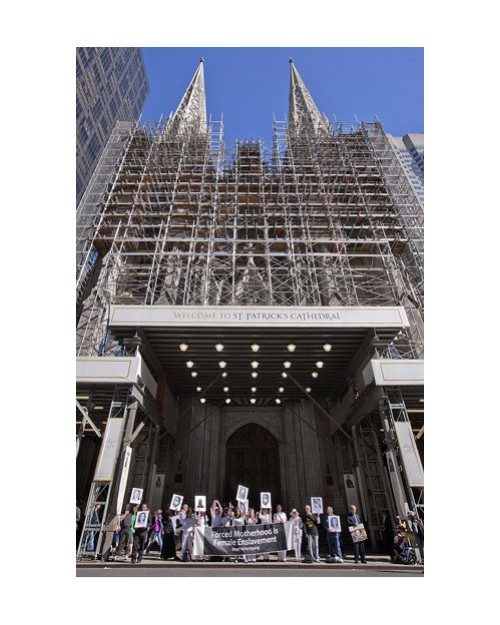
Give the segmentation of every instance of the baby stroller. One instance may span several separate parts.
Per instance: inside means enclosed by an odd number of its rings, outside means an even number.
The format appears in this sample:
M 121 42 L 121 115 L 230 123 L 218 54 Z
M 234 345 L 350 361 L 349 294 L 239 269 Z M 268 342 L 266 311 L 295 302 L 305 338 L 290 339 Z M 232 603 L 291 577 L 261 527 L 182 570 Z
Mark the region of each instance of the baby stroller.
M 403 564 L 412 565 L 416 564 L 416 554 L 410 539 L 411 537 L 408 533 L 403 530 L 398 530 L 394 540 L 394 552 L 391 558 L 392 562 L 398 564 Z

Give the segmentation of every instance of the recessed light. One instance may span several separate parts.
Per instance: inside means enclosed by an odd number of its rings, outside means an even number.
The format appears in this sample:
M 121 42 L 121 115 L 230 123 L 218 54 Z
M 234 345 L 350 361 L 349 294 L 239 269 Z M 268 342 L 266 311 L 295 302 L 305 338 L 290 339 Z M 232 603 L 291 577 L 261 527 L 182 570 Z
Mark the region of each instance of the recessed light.
M 188 345 L 185 343 L 183 343 L 179 345 L 180 350 L 183 352 L 187 351 L 188 349 Z
M 202 388 L 201 386 L 197 386 L 196 388 L 197 392 L 201 392 Z
M 223 351 L 224 347 L 224 345 L 220 343 L 219 343 L 215 345 L 215 347 L 216 351 L 221 352 Z
M 253 378 L 257 378 L 258 377 L 258 373 L 255 371 L 254 370 L 251 374 L 251 375 Z
M 250 403 L 255 404 L 256 402 L 256 398 L 251 398 L 250 401 Z
M 252 361 L 251 364 L 252 368 L 256 369 L 257 367 L 258 369 L 259 363 L 258 361 L 257 361 Z
M 228 372 L 223 372 L 222 375 L 223 378 L 226 378 L 228 374 L 226 373 Z
M 194 362 L 192 361 L 188 361 L 187 360 L 186 365 L 188 368 L 192 368 L 194 366 Z
M 223 388 L 224 392 L 227 392 L 225 393 L 229 392 L 229 387 L 225 387 Z
M 253 352 L 258 352 L 260 348 L 261 347 L 257 344 L 253 344 L 252 343 L 251 348 Z
M 218 363 L 220 368 L 224 369 L 226 367 L 227 363 L 225 361 L 221 361 Z
M 286 372 L 282 372 L 281 375 L 283 378 L 287 378 L 287 374 Z
M 293 352 L 295 351 L 296 347 L 295 345 L 291 343 L 287 347 L 288 351 Z
M 275 400 L 276 405 L 277 404 L 281 404 L 281 399 L 277 398 Z
M 424 402 L 424 398 L 420 398 L 419 401 L 419 402 L 423 403 Z
M 306 389 L 305 389 L 307 393 L 310 393 L 312 389 L 310 388 L 312 387 L 306 387 Z
M 284 387 L 281 387 L 277 390 L 281 393 L 285 392 L 284 391 Z
M 102 406 L 94 406 L 94 410 L 104 410 L 104 407 Z
M 258 390 L 257 389 L 256 387 L 252 387 L 251 390 L 252 393 L 254 393 Z
M 311 375 L 313 378 L 317 378 L 319 374 L 318 372 L 314 371 L 311 374 Z
M 325 352 L 330 352 L 332 348 L 332 345 L 328 343 L 327 343 L 323 345 L 323 348 Z
M 196 371 L 192 371 L 191 374 L 193 378 L 196 378 L 198 374 Z
M 206 398 L 202 397 L 201 399 L 200 397 L 200 401 L 203 405 L 206 401 Z
M 321 368 L 323 368 L 324 364 L 324 362 L 322 361 L 317 361 L 316 363 L 316 367 Z
M 292 363 L 289 361 L 285 361 L 283 364 L 283 366 L 287 369 L 289 369 L 290 368 Z
M 228 404 L 231 403 L 231 399 L 230 398 L 226 398 L 225 402 Z
M 81 400 L 88 400 L 89 398 L 89 396 L 88 395 L 84 395 L 78 396 L 77 394 L 76 399 Z

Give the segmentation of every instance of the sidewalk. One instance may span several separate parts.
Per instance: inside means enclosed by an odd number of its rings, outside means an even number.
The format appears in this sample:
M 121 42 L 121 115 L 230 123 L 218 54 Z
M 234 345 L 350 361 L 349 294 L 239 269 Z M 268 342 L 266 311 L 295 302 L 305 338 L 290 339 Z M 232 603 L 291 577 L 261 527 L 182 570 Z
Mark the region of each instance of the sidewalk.
M 341 564 L 329 564 L 322 559 L 320 563 L 299 563 L 290 558 L 286 563 L 278 562 L 277 556 L 271 554 L 269 562 L 259 561 L 253 563 L 233 562 L 201 562 L 197 561 L 184 563 L 172 560 L 164 561 L 157 555 L 144 556 L 141 564 L 133 564 L 129 561 L 108 561 L 84 559 L 76 562 L 77 568 L 117 568 L 140 569 L 170 568 L 177 569 L 181 568 L 198 569 L 238 569 L 242 570 L 251 569 L 268 569 L 272 570 L 295 569 L 311 569 L 334 570 L 338 571 L 344 569 L 349 570 L 356 569 L 380 571 L 380 570 L 391 571 L 403 570 L 407 571 L 411 570 L 415 572 L 424 570 L 424 565 L 413 565 L 393 564 L 388 556 L 382 555 L 366 555 L 367 564 L 355 563 L 351 556 Z

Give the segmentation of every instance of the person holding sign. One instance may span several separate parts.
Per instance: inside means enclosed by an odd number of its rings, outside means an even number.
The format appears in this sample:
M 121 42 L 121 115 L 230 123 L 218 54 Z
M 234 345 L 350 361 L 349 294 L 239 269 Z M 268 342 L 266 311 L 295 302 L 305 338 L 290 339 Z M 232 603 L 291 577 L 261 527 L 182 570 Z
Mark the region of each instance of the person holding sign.
M 343 558 L 340 546 L 340 542 L 339 538 L 341 530 L 340 517 L 336 515 L 334 515 L 332 507 L 327 507 L 327 516 L 325 520 L 325 530 L 326 528 L 330 557 L 336 562 L 343 562 Z
M 356 526 L 361 525 L 363 522 L 361 518 L 357 513 L 357 509 L 355 505 L 351 505 L 349 514 L 347 520 L 350 532 L 355 531 Z M 367 563 L 365 554 L 365 550 L 364 541 L 363 540 L 359 541 L 354 541 L 354 552 L 355 562 Z
M 282 505 L 276 505 L 276 511 L 274 515 L 274 520 L 273 518 L 275 524 L 284 524 L 287 520 L 286 514 L 282 510 Z M 286 562 L 286 550 L 284 551 L 278 551 L 278 562 Z
M 316 514 L 312 513 L 311 506 L 307 505 L 305 507 L 305 514 L 303 518 L 303 522 L 308 541 L 308 546 L 309 554 L 313 562 L 320 562 L 319 553 L 319 535 L 318 526 L 321 522 L 320 514 Z
M 194 529 L 196 521 L 191 508 L 188 505 L 187 511 L 185 511 L 185 517 L 179 520 L 182 527 L 182 542 L 180 558 L 182 562 L 186 562 L 191 559 L 191 552 L 194 533 Z
M 296 558 L 296 562 L 301 562 L 301 551 L 303 532 L 303 522 L 296 509 L 291 510 L 291 518 L 293 529 L 293 542 L 295 553 Z
M 261 508 L 260 512 L 259 513 L 259 517 L 260 523 L 265 525 L 273 523 L 272 522 L 272 517 L 271 510 L 268 508 Z M 269 561 L 269 553 L 264 553 L 262 557 L 264 561 Z
M 149 521 L 150 513 L 146 504 L 142 503 L 140 510 L 136 513 L 136 517 L 134 525 L 134 537 L 133 542 L 132 563 L 140 563 L 142 560 L 149 528 Z

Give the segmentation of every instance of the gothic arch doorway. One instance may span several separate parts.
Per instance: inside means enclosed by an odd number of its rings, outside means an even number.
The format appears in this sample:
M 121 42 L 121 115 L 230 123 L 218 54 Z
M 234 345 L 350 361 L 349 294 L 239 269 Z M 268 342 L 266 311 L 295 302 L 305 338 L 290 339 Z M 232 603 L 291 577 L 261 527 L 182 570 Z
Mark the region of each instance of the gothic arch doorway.
M 279 442 L 268 430 L 261 426 L 251 423 L 241 427 L 230 436 L 226 444 L 225 500 L 235 502 L 237 486 L 241 484 L 249 488 L 249 505 L 257 510 L 260 506 L 260 491 L 268 491 L 272 493 L 272 506 L 282 502 Z

